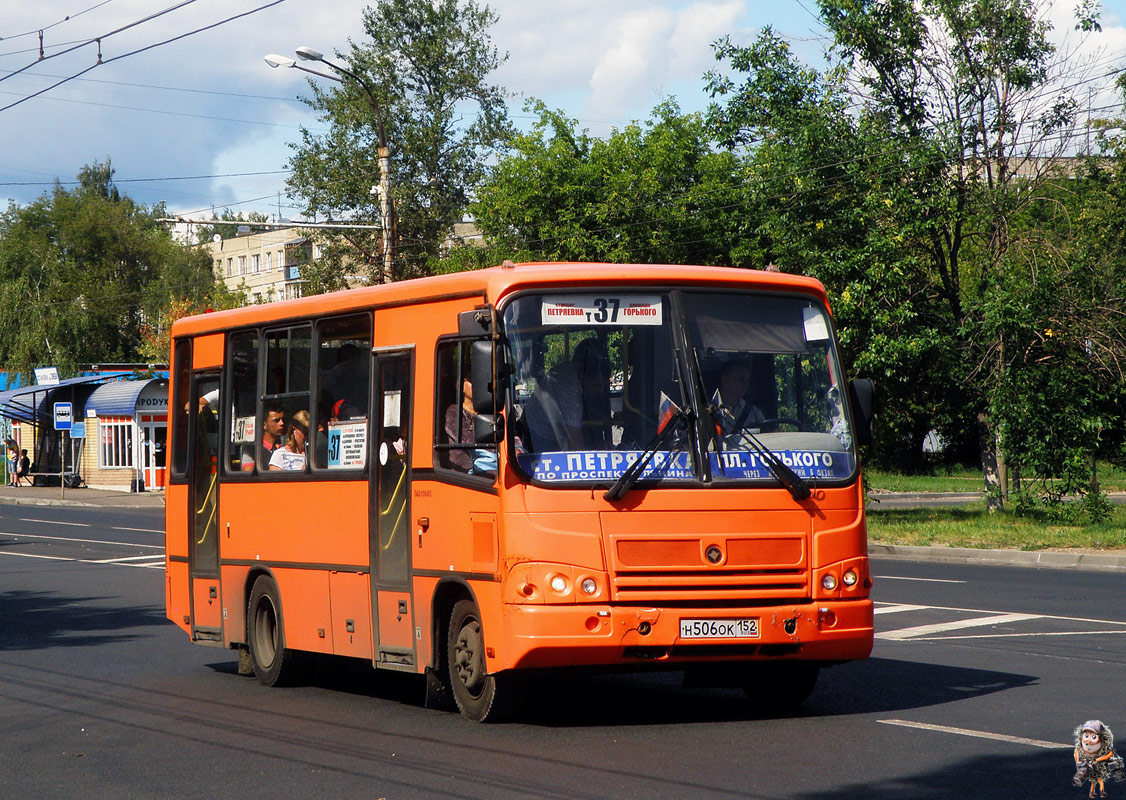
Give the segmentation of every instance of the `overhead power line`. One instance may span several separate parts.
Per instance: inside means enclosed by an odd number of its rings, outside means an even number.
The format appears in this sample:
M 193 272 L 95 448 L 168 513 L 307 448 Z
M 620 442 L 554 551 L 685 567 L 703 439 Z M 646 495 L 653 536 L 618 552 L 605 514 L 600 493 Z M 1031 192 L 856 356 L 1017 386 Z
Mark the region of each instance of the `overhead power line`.
M 382 230 L 382 225 L 337 223 L 316 223 L 295 221 L 277 222 L 263 222 L 242 220 L 192 219 L 181 217 L 173 217 L 171 218 L 159 218 L 158 222 L 173 224 L 206 225 L 245 225 L 275 229 L 294 228 L 331 229 Z
M 41 90 L 0 108 L 2 112 L 45 93 L 65 83 L 78 78 L 101 65 L 136 55 L 180 40 L 196 34 L 210 30 L 233 21 L 259 12 L 280 4 L 286 0 L 273 0 L 273 1 L 245 12 L 240 13 L 219 21 L 144 47 L 106 59 L 101 58 L 100 49 L 100 40 L 90 40 L 99 42 L 99 59 L 95 64 L 75 74 L 57 82 Z M 185 0 L 181 3 L 156 15 L 151 15 L 148 19 L 154 18 L 159 15 L 196 1 L 197 0 Z M 21 69 L 0 78 L 2 81 L 25 70 Z M 133 27 L 138 22 L 126 27 Z M 120 32 L 123 28 L 112 33 Z
M 74 19 L 113 1 L 114 0 L 103 0 L 94 5 L 73 14 L 70 14 L 59 20 L 53 23 L 22 33 L 4 36 L 0 36 L 0 41 L 6 41 L 27 36 L 39 34 L 40 36 L 44 32 Z
M 48 55 L 41 55 L 39 59 L 0 78 L 0 82 L 8 79 L 29 69 L 37 63 L 64 55 L 91 44 L 97 43 L 99 47 L 99 63 L 101 63 L 100 45 L 102 41 L 112 36 L 140 25 L 195 2 L 197 0 L 180 0 L 182 1 L 161 11 L 157 12 L 96 37 L 83 40 L 68 49 Z
M 179 176 L 165 177 L 112 179 L 113 184 L 197 180 L 256 176 L 289 174 L 292 170 L 275 170 L 273 171 L 263 171 L 190 176 Z M 26 181 L 24 182 L 0 182 L 0 186 L 43 186 L 64 185 L 79 185 L 81 181 Z

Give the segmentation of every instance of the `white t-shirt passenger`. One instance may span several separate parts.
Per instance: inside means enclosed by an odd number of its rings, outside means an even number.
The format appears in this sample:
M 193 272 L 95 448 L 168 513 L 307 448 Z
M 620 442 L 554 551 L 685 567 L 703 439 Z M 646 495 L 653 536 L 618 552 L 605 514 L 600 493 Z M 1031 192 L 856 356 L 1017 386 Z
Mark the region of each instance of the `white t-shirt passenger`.
M 280 447 L 272 453 L 269 463 L 270 468 L 278 468 L 284 471 L 299 471 L 303 469 L 305 462 L 305 455 L 302 453 L 296 453 L 291 451 L 285 447 Z

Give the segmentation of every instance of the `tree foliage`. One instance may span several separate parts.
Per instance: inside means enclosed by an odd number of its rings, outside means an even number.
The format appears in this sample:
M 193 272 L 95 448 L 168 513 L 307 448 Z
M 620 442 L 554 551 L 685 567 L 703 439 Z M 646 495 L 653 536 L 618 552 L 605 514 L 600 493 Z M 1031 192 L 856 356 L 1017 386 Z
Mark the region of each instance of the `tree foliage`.
M 591 136 L 574 120 L 535 101 L 528 108 L 539 116 L 531 131 L 515 138 L 507 158 L 502 159 L 479 189 L 470 210 L 486 236 L 504 256 L 520 259 L 569 260 L 652 263 L 744 264 L 747 254 L 741 246 L 748 223 L 742 207 L 743 187 L 735 156 L 713 150 L 701 116 L 681 113 L 674 101 L 659 105 L 646 125 L 631 124 L 602 140 Z
M 834 67 L 822 75 L 793 63 L 785 44 L 768 30 L 749 48 L 720 41 L 716 53 L 742 80 L 712 72 L 708 86 L 717 101 L 709 117 L 717 134 L 727 145 L 754 144 L 753 158 L 773 181 L 764 195 L 763 218 L 772 221 L 766 240 L 791 269 L 814 270 L 836 296 L 847 343 L 858 340 L 853 365 L 885 381 L 884 429 L 878 441 L 895 462 L 918 462 L 923 434 L 935 427 L 956 444 L 976 428 L 986 484 L 999 499 L 1005 486 L 1005 466 L 1026 468 L 1035 449 L 1038 475 L 1049 461 L 1068 462 L 1099 414 L 1086 399 L 1053 419 L 1056 436 L 1018 436 L 1032 406 L 1065 387 L 1069 398 L 1094 398 L 1099 380 L 1073 347 L 1062 353 L 1059 338 L 1050 343 L 1051 354 L 1034 346 L 1054 316 L 1077 320 L 1092 312 L 1091 303 L 1073 289 L 1075 228 L 1064 229 L 1042 212 L 1053 205 L 1079 210 L 1058 167 L 1078 133 L 1076 87 L 1089 78 L 1084 62 L 1052 47 L 1044 4 L 1026 0 L 819 0 L 821 14 L 833 38 Z M 1097 32 L 1089 3 L 1078 28 Z M 1060 368 L 1073 380 L 1061 382 Z
M 108 161 L 87 166 L 79 174 L 79 185 L 72 191 L 59 186 L 25 207 L 12 203 L 0 217 L 0 302 L 7 311 L 0 319 L 0 364 L 10 371 L 26 372 L 37 366 L 55 365 L 65 374 L 81 364 L 111 361 L 128 362 L 144 358 L 142 330 L 176 299 L 207 302 L 218 293 L 208 253 L 198 248 L 185 247 L 174 241 L 168 229 L 157 221 L 166 214 L 162 206 L 147 208 L 120 194 L 112 182 L 113 169 Z
M 373 98 L 381 110 L 391 161 L 391 192 L 395 209 L 395 232 L 398 245 L 393 271 L 395 279 L 429 273 L 455 223 L 459 221 L 491 155 L 510 135 L 503 90 L 486 82 L 490 74 L 505 60 L 491 43 L 488 33 L 496 14 L 472 0 L 386 0 L 367 9 L 362 17 L 367 41 L 350 43 L 345 69 L 359 77 L 325 89 L 324 81 L 310 80 L 312 95 L 306 100 L 329 128 L 323 135 L 302 129 L 302 142 L 293 145 L 289 191 L 303 203 L 305 213 L 314 217 L 380 225 L 379 195 L 372 190 L 379 183 L 378 138 Z M 365 271 L 372 282 L 377 282 L 383 255 L 379 230 L 344 230 L 325 234 L 324 258 L 312 275 L 312 290 L 343 288 L 345 272 Z

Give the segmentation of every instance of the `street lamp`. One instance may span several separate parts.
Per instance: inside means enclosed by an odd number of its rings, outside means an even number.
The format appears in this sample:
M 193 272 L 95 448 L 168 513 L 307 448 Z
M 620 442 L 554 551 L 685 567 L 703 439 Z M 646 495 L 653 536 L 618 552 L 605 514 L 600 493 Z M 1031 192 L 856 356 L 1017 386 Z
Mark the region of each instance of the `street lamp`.
M 390 186 L 390 159 L 379 102 L 365 79 L 350 69 L 329 61 L 318 51 L 303 45 L 295 50 L 298 59 L 323 63 L 335 72 L 351 80 L 366 96 L 376 115 L 378 139 L 378 158 L 380 177 L 379 191 L 380 195 L 383 264 L 381 278 L 381 283 L 390 283 L 392 279 L 392 232 Z M 268 54 L 264 59 L 271 68 L 293 68 L 344 84 L 344 78 L 311 69 L 300 64 L 296 60 L 276 54 Z

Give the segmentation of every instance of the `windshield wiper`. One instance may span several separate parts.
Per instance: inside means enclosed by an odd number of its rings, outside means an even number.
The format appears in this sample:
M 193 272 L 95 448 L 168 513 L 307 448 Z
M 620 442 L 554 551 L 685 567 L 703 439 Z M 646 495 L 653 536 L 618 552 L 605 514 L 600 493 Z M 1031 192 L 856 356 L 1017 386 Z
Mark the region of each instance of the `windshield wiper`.
M 775 477 L 797 502 L 803 501 L 809 498 L 811 494 L 811 490 L 807 482 L 787 465 L 761 442 L 754 433 L 744 429 L 737 434 L 749 443 Z M 709 406 L 709 412 L 715 421 L 714 406 Z
M 604 493 L 604 499 L 611 501 L 620 500 L 636 482 L 653 456 L 661 447 L 682 422 L 692 420 L 692 412 L 682 408 L 676 408 L 668 422 L 660 429 L 641 454 L 620 476 L 610 488 Z

